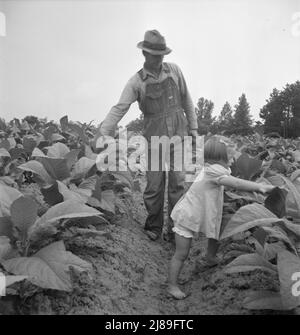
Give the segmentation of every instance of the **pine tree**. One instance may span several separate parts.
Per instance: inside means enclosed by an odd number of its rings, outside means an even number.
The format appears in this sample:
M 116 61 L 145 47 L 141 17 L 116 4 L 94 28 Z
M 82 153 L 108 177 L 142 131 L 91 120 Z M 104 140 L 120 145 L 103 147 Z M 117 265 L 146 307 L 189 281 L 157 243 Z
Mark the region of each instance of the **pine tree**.
M 250 133 L 252 133 L 252 120 L 250 114 L 250 107 L 248 102 L 247 101 L 245 94 L 243 93 L 239 99 L 238 103 L 235 107 L 235 111 L 234 115 L 233 120 L 234 133 L 242 135 L 246 135 Z
M 233 118 L 232 114 L 233 112 L 229 102 L 226 102 L 223 107 L 220 113 L 217 121 L 218 125 L 218 128 L 219 132 L 229 132 L 231 129 L 232 131 L 233 123 Z
M 216 118 L 212 117 L 213 107 L 214 109 L 214 104 L 213 102 L 202 97 L 198 100 L 198 101 L 195 113 L 196 112 L 198 124 L 198 131 L 200 135 L 205 134 L 207 134 L 211 129 L 214 123 Z
M 283 102 L 280 96 L 280 92 L 278 89 L 274 88 L 270 96 L 269 100 L 266 101 L 266 105 L 263 106 L 260 112 L 260 117 L 265 120 L 264 127 L 264 132 L 266 133 L 277 132 L 282 134 L 282 130 L 281 123 L 284 119 L 283 112 L 284 109 Z
M 264 127 L 264 132 L 267 133 L 273 132 L 277 132 L 286 137 L 295 137 L 300 136 L 300 81 L 296 81 L 296 82 L 292 84 L 288 84 L 284 87 L 282 92 L 275 88 L 270 95 L 270 97 L 262 108 L 260 112 L 260 117 L 265 120 Z

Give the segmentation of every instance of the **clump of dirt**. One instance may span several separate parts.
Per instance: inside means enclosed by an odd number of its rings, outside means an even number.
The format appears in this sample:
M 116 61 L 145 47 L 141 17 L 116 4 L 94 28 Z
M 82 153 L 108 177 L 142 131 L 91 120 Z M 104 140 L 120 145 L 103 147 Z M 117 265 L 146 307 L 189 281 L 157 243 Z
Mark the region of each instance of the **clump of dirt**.
M 174 251 L 174 244 L 161 240 L 151 242 L 144 233 L 143 226 L 146 216 L 141 192 L 135 192 L 133 196 L 132 211 L 132 218 L 120 213 L 115 219 L 114 223 L 105 227 L 107 234 L 98 238 L 84 237 L 79 236 L 65 240 L 66 248 L 93 265 L 93 276 L 73 273 L 74 289 L 71 293 L 60 292 L 51 290 L 42 290 L 23 301 L 19 308 L 20 314 L 88 314 L 115 315 L 130 314 L 148 315 L 157 314 L 162 315 L 240 314 L 265 314 L 276 313 L 269 311 L 265 312 L 261 311 L 252 312 L 242 308 L 242 303 L 247 294 L 251 290 L 265 289 L 278 290 L 278 282 L 267 274 L 260 271 L 250 274 L 228 275 L 223 272 L 224 262 L 212 269 L 202 272 L 197 271 L 197 260 L 204 255 L 206 241 L 202 236 L 195 240 L 181 277 L 182 289 L 190 294 L 185 300 L 177 301 L 166 294 L 166 284 L 169 262 Z

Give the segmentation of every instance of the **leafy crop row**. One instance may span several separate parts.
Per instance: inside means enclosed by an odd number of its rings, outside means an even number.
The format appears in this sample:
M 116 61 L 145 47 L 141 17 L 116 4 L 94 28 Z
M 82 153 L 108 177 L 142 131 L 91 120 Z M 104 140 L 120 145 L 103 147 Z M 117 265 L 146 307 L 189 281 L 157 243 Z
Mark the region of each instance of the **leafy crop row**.
M 59 126 L 51 123 L 35 126 L 15 119 L 7 125 L 2 125 L 0 144 L 0 269 L 6 276 L 6 294 L 17 294 L 22 296 L 29 283 L 38 288 L 72 291 L 71 271 L 92 273 L 92 265 L 66 250 L 62 236 L 79 235 L 95 237 L 106 234 L 98 227 L 108 224 L 112 216 L 117 211 L 128 213 L 126 200 L 130 199 L 131 190 L 134 184 L 133 175 L 130 171 L 122 172 L 100 171 L 96 164 L 97 155 L 90 144 L 96 130 L 89 125 L 69 122 L 67 117 L 62 117 Z M 22 189 L 27 185 L 37 185 L 41 200 L 34 196 L 23 195 Z M 79 228 L 77 222 L 86 223 L 86 227 Z M 83 220 L 89 218 L 94 220 Z
M 232 173 L 244 179 L 267 183 L 276 186 L 267 198 L 254 192 L 244 192 L 232 190 L 226 190 L 225 194 L 224 219 L 224 225 L 221 238 L 229 247 L 225 256 L 229 262 L 225 268 L 225 272 L 229 274 L 257 271 L 263 271 L 271 274 L 270 280 L 277 281 L 280 288 L 276 291 L 251 291 L 244 302 L 244 307 L 250 309 L 292 310 L 300 305 L 300 298 L 293 290 L 293 286 L 299 278 L 295 275 L 300 272 L 300 261 L 299 257 L 300 245 L 300 141 L 273 137 L 269 138 L 256 134 L 252 138 L 240 137 L 227 139 L 233 155 Z
M 97 152 L 92 144 L 96 129 L 90 124 L 71 123 L 65 115 L 60 121 L 60 125 L 49 123 L 31 124 L 14 119 L 8 124 L 0 124 L 0 219 L 0 269 L 6 276 L 7 294 L 17 294 L 23 296 L 29 284 L 38 288 L 68 291 L 72 290 L 71 267 L 74 271 L 92 273 L 92 265 L 65 249 L 64 239 L 67 235 L 71 239 L 76 236 L 105 236 L 105 231 L 101 227 L 108 224 L 116 211 L 130 215 L 128 203 L 133 189 L 139 189 L 138 180 L 134 179 L 146 162 L 141 158 L 134 171 L 112 171 L 96 166 Z M 230 250 L 224 255 L 228 261 L 225 271 L 229 274 L 256 271 L 267 271 L 281 284 L 278 291 L 257 291 L 250 293 L 245 302 L 245 307 L 251 309 L 292 309 L 300 305 L 299 297 L 292 296 L 293 273 L 300 271 L 299 249 L 300 235 L 300 141 L 287 139 L 263 136 L 257 133 L 247 137 L 238 136 L 222 137 L 228 144 L 230 155 L 233 159 L 231 167 L 233 175 L 249 180 L 269 183 L 278 187 L 267 197 L 254 192 L 245 192 L 229 189 L 225 191 L 224 217 L 222 237 L 225 247 Z M 122 150 L 125 139 L 119 136 L 119 165 L 126 164 L 126 152 Z M 28 196 L 24 190 L 28 185 L 35 185 L 42 200 L 35 196 Z

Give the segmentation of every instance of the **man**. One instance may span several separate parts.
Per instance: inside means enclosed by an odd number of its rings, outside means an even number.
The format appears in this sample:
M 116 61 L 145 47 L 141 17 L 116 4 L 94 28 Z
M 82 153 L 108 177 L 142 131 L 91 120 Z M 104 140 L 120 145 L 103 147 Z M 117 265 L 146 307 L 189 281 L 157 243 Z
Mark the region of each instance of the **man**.
M 117 105 L 112 108 L 101 125 L 100 130 L 100 135 L 110 135 L 117 124 L 126 113 L 133 102 L 138 101 L 140 110 L 144 113 L 144 136 L 147 140 L 150 148 L 151 137 L 164 135 L 170 138 L 176 135 L 182 137 L 187 135 L 187 123 L 188 123 L 191 136 L 196 136 L 198 126 L 194 106 L 187 88 L 185 80 L 180 69 L 177 65 L 169 63 L 163 63 L 164 56 L 170 53 L 171 49 L 167 47 L 164 37 L 156 30 L 146 31 L 143 41 L 137 44 L 137 47 L 143 50 L 145 61 L 143 68 L 139 71 L 129 80 L 124 89 Z M 145 231 L 150 239 L 155 240 L 159 238 L 161 234 L 163 226 L 163 218 L 165 183 L 166 175 L 164 169 L 154 171 L 150 169 L 146 172 L 147 184 L 144 194 L 144 201 L 148 214 L 145 224 Z M 178 171 L 174 171 L 174 166 L 170 164 L 170 170 L 168 176 L 168 213 L 170 214 L 174 205 L 184 193 L 184 181 L 185 177 L 184 170 Z M 170 217 L 169 227 L 173 224 Z

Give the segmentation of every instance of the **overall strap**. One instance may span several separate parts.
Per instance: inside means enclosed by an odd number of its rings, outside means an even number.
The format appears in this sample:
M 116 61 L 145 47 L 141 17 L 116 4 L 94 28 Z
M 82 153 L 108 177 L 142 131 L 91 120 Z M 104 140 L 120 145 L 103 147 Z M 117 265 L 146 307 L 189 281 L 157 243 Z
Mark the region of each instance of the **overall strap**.
M 142 81 L 143 79 L 143 68 L 141 69 L 137 72 L 141 79 Z

